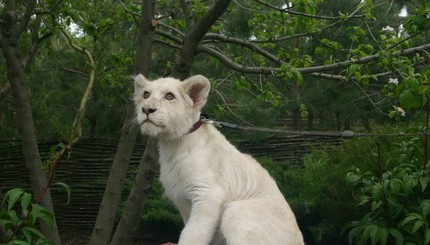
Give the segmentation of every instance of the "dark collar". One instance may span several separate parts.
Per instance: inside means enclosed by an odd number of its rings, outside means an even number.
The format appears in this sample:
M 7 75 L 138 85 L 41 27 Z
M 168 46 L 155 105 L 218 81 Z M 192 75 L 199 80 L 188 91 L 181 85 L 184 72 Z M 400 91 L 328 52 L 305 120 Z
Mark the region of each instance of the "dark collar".
M 192 127 L 188 133 L 189 134 L 193 133 L 194 132 L 200 128 L 203 124 L 204 122 L 203 118 L 201 118 L 196 122 L 194 123 Z

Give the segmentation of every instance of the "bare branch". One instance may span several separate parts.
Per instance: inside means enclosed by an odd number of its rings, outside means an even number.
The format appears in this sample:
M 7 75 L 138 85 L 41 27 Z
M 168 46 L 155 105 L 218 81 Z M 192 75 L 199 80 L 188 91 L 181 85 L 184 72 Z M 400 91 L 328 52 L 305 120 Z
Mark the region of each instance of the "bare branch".
M 284 41 L 301 37 L 308 36 L 319 33 L 323 31 L 333 27 L 342 22 L 342 20 L 338 20 L 320 29 L 313 32 L 308 32 L 300 33 L 289 36 L 278 38 L 271 38 L 267 40 L 253 40 L 250 42 L 257 43 L 275 43 Z
M 47 39 L 53 35 L 54 34 L 50 31 L 41 36 L 39 36 L 39 32 L 41 27 L 41 20 L 38 16 L 33 24 L 28 26 L 31 34 L 31 39 L 32 41 L 31 46 L 25 57 L 23 57 L 23 65 L 25 69 L 27 69 L 29 64 L 30 64 L 36 54 L 39 47 L 42 42 L 46 39 Z
M 91 52 L 86 49 L 79 46 L 73 42 L 71 36 L 67 31 L 62 28 L 59 28 L 67 40 L 70 46 L 77 51 L 84 54 L 88 60 L 90 64 L 90 68 L 87 86 L 82 97 L 81 102 L 73 123 L 74 132 L 72 136 L 73 140 L 75 137 L 80 138 L 82 135 L 82 124 L 85 117 L 86 110 L 86 106 L 90 96 L 90 94 L 94 84 L 95 72 L 95 63 L 92 57 Z
M 159 22 L 158 25 L 163 27 L 174 32 L 175 33 L 179 34 L 182 37 L 186 36 L 185 35 L 184 33 L 177 29 L 165 24 L 161 22 Z M 182 38 L 181 41 L 182 43 Z
M 346 76 L 330 74 L 322 73 L 311 73 L 309 74 L 315 77 L 318 77 L 327 79 L 344 81 L 348 81 L 348 79 Z M 375 78 L 387 76 L 393 73 L 391 72 L 381 72 L 383 73 L 374 74 L 370 76 L 367 77 L 373 77 Z M 357 81 L 358 80 L 354 77 L 350 77 L 349 80 Z M 365 78 L 365 76 L 362 77 Z
M 305 17 L 317 19 L 334 20 L 339 20 L 343 18 L 345 17 L 337 16 L 336 17 L 330 16 L 314 15 L 296 11 L 290 10 L 289 11 L 288 7 L 282 8 L 277 7 L 268 3 L 264 2 L 260 0 L 257 0 L 255 1 L 270 8 L 277 10 L 281 12 L 287 13 L 293 15 L 303 16 Z M 348 16 L 348 18 L 359 18 L 366 17 L 363 15 L 355 15 L 355 14 L 358 10 L 362 8 L 361 4 L 353 13 Z
M 154 41 L 161 44 L 165 45 L 178 50 L 181 49 L 181 46 L 173 44 L 173 43 L 160 39 L 155 39 Z
M 234 112 L 230 107 L 227 102 L 225 98 L 222 94 L 222 93 L 217 90 L 215 90 L 215 93 L 220 97 L 223 102 L 223 107 L 227 109 L 233 116 L 237 118 L 241 121 L 250 126 L 256 126 L 251 123 L 247 121 Z
M 60 68 L 60 69 L 65 71 L 68 72 L 76 74 L 83 76 L 88 77 L 88 74 L 84 73 L 84 72 L 71 69 L 63 67 Z
M 348 19 L 353 18 L 358 18 L 365 17 L 362 15 L 356 15 L 356 13 L 365 5 L 361 4 L 352 12 L 352 13 L 345 17 L 333 17 L 335 21 L 334 21 L 326 26 L 323 27 L 316 31 L 310 32 L 300 33 L 293 35 L 275 39 L 263 40 L 254 40 L 251 42 L 256 43 L 272 43 L 279 42 L 287 40 L 305 36 L 313 35 L 321 32 L 337 25 Z M 274 8 L 281 11 L 283 10 L 276 7 Z
M 372 39 L 378 46 L 380 50 L 384 50 L 383 49 L 380 44 L 378 40 L 375 37 L 372 32 L 372 31 L 365 18 L 362 18 L 362 20 L 366 28 Z
M 259 47 L 254 43 L 247 40 L 231 37 L 229 37 L 214 33 L 209 33 L 205 36 L 205 40 L 215 40 L 227 43 L 237 44 L 239 45 L 247 48 L 258 53 L 264 57 L 279 65 L 281 64 L 285 64 L 285 62 L 281 60 L 277 57 L 269 52 Z
M 385 115 L 387 115 L 387 113 L 381 110 L 377 105 L 381 103 L 383 102 L 381 102 L 375 103 L 370 96 L 356 81 L 352 80 L 353 83 L 360 89 L 370 102 L 375 109 L 379 112 Z
M 273 74 L 280 71 L 280 68 L 276 67 L 247 67 L 236 63 L 226 56 L 220 52 L 213 48 L 206 45 L 201 45 L 197 47 L 197 51 L 200 52 L 205 53 L 217 59 L 223 63 L 228 67 L 238 72 L 253 74 L 264 74 L 268 75 Z
M 170 40 L 178 44 L 182 44 L 183 43 L 182 38 L 179 38 L 167 32 L 166 32 L 156 29 L 155 32 L 157 34 L 168 39 L 169 40 Z

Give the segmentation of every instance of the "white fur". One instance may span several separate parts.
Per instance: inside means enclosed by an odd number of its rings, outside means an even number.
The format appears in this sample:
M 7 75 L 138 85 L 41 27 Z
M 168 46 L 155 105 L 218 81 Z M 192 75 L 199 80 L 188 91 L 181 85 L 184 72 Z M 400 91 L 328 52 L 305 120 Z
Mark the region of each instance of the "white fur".
M 180 211 L 186 225 L 181 233 L 178 245 L 228 244 L 233 245 L 245 244 L 254 245 L 300 245 L 304 243 L 294 215 L 275 183 L 266 170 L 250 156 L 239 152 L 213 125 L 203 124 L 196 132 L 188 133 L 194 123 L 199 120 L 201 106 L 205 104 L 210 88 L 210 82 L 203 76 L 194 76 L 182 82 L 172 78 L 163 78 L 150 82 L 140 74 L 135 79 L 135 88 L 134 99 L 137 117 L 142 133 L 159 137 L 160 166 L 161 170 L 160 179 L 167 195 Z M 166 98 L 167 93 L 172 93 L 175 97 L 172 101 Z M 155 110 L 147 116 L 142 108 Z M 151 95 L 144 100 L 143 95 L 145 91 Z

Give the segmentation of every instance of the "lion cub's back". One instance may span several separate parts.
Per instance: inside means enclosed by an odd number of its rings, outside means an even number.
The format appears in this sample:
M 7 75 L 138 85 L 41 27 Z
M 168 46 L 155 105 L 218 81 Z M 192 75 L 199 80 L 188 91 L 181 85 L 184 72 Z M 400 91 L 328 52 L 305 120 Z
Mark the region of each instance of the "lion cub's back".
M 268 172 L 251 156 L 241 152 L 225 138 L 226 137 L 213 127 L 208 127 L 208 145 L 213 153 L 209 161 L 216 160 L 218 166 L 214 167 L 214 171 L 217 171 L 221 178 L 225 182 L 227 186 L 225 186 L 235 200 L 245 199 L 259 195 L 281 195 L 281 194 L 275 182 Z

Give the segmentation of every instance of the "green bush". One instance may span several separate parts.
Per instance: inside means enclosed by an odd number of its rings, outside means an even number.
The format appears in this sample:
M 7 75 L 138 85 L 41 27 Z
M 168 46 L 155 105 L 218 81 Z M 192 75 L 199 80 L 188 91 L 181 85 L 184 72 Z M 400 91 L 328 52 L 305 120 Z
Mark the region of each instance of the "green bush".
M 147 244 L 158 244 L 171 241 L 171 242 L 178 241 L 180 232 L 184 226 L 181 215 L 179 213 L 172 203 L 163 196 L 163 190 L 159 181 L 155 180 L 152 186 L 152 190 L 145 205 L 144 211 L 142 215 L 141 223 L 139 228 L 140 232 L 138 233 L 142 235 L 141 239 Z
M 368 211 L 366 205 L 358 205 L 356 200 L 357 190 L 353 189 L 347 183 L 346 177 L 351 170 L 353 166 L 359 166 L 361 172 L 367 172 L 376 174 L 382 169 L 392 169 L 400 164 L 398 159 L 408 160 L 413 159 L 418 162 L 422 159 L 422 150 L 419 146 L 419 140 L 415 138 L 384 136 L 376 137 L 358 137 L 343 141 L 341 145 L 327 147 L 313 151 L 304 157 L 304 165 L 300 167 L 277 166 L 270 171 L 271 165 L 264 164 L 269 170 L 276 179 L 281 190 L 295 213 L 307 244 L 348 244 L 348 231 L 353 227 L 343 228 L 353 220 L 361 220 Z M 391 125 L 377 130 L 380 134 L 395 131 L 402 132 L 397 128 Z M 380 159 L 386 159 L 383 166 L 379 166 Z M 405 150 L 399 153 L 399 148 Z
M 394 144 L 396 147 L 388 155 L 387 160 L 383 163 L 379 162 L 378 172 L 363 171 L 358 167 L 348 173 L 347 180 L 353 187 L 357 206 L 366 208 L 366 212 L 362 218 L 348 224 L 344 229 L 349 230 L 349 243 L 352 244 L 421 244 L 430 244 L 430 195 L 429 186 L 430 180 L 427 169 L 428 159 L 425 159 L 424 149 L 419 139 L 417 137 Z M 395 165 L 395 168 L 388 167 Z

